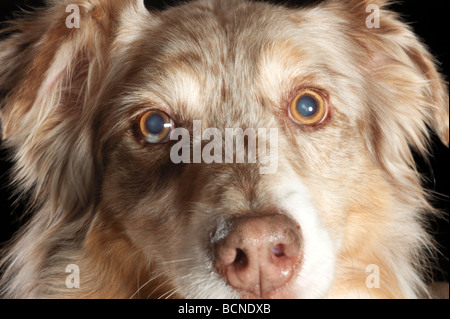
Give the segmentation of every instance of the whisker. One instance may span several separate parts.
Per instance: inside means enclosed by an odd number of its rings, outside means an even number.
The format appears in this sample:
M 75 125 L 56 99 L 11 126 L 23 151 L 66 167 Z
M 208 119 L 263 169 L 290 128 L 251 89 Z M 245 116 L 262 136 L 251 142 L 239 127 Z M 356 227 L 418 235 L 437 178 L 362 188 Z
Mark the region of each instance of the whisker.
M 190 258 L 186 258 L 177 260 L 173 260 L 160 263 L 162 264 L 170 264 L 179 262 L 188 261 L 194 260 L 191 256 Z
M 148 298 L 156 291 L 161 287 L 166 284 L 171 280 L 169 279 L 167 279 L 159 285 L 149 294 L 148 294 L 147 298 Z
M 167 272 L 167 271 L 165 272 L 161 272 L 156 275 L 153 276 L 147 281 L 136 290 L 130 298 L 131 299 L 137 294 L 147 285 L 154 280 L 161 276 L 166 274 Z
M 179 287 L 175 287 L 177 288 L 174 288 L 168 291 L 161 295 L 158 299 L 164 298 L 163 297 L 163 296 L 169 293 L 171 294 L 164 299 L 169 299 L 171 295 L 172 296 L 175 293 L 179 291 Z M 184 279 L 189 277 L 193 275 L 194 274 L 190 273 L 188 274 L 183 276 L 179 279 Z
M 178 287 L 174 288 L 173 288 L 164 293 L 158 297 L 158 299 L 162 299 L 165 295 L 170 294 L 164 299 L 169 299 L 169 297 L 178 291 Z

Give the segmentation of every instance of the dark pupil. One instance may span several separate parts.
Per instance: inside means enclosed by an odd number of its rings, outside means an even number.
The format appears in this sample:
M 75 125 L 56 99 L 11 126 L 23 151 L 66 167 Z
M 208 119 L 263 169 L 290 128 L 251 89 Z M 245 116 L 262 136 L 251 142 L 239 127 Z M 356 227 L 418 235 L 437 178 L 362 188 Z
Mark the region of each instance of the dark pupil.
M 318 104 L 316 100 L 313 97 L 309 96 L 305 96 L 301 98 L 300 98 L 297 103 L 297 108 L 299 112 L 300 113 L 304 116 L 306 117 L 310 117 L 314 115 L 317 112 L 318 108 Z
M 164 129 L 165 121 L 161 115 L 157 114 L 153 114 L 149 116 L 148 117 L 146 121 L 146 127 L 149 132 L 153 134 L 160 134 Z

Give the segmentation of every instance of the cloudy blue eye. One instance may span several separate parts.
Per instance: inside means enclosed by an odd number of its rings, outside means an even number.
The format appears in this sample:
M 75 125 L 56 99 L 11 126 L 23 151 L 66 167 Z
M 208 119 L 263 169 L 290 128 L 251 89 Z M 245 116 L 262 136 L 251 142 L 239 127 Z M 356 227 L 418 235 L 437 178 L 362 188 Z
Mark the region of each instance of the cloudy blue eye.
M 165 113 L 161 111 L 157 110 L 146 111 L 140 118 L 139 123 L 140 132 L 145 141 L 149 143 L 162 143 L 167 142 L 170 136 L 170 133 L 174 127 L 174 124 L 171 118 Z
M 324 97 L 317 91 L 312 89 L 306 89 L 299 92 L 292 101 L 289 110 L 289 114 L 292 119 L 299 124 L 304 125 L 313 125 L 321 123 L 328 115 L 328 111 L 327 104 Z
M 151 114 L 147 117 L 145 122 L 145 126 L 148 132 L 152 134 L 161 134 L 164 130 L 165 129 L 164 125 L 166 124 L 164 119 L 160 114 L 156 113 L 152 114 Z
M 302 114 L 305 117 L 311 117 L 315 115 L 317 113 L 318 109 L 318 104 L 316 99 L 311 96 L 306 95 L 300 98 L 297 103 L 297 108 L 298 112 Z

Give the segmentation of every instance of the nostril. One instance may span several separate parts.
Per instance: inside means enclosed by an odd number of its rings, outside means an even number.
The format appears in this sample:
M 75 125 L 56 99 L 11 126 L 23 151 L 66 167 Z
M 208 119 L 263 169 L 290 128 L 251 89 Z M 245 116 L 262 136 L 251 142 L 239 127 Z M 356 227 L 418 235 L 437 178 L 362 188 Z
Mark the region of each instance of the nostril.
M 282 244 L 278 244 L 272 248 L 272 252 L 275 257 L 281 257 L 285 255 L 284 252 L 284 245 Z
M 238 248 L 237 250 L 236 248 L 236 255 L 235 259 L 233 263 L 236 266 L 242 267 L 245 266 L 248 262 L 247 257 L 243 250 Z

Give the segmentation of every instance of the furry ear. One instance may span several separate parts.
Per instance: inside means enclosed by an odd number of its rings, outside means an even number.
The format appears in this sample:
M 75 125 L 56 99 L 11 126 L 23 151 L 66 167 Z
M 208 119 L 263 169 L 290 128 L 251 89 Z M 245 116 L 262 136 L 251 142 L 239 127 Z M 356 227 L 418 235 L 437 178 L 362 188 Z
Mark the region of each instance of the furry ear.
M 428 151 L 430 128 L 438 134 L 443 143 L 448 146 L 449 140 L 449 105 L 447 84 L 437 69 L 436 63 L 426 48 L 416 36 L 408 25 L 402 22 L 397 14 L 382 7 L 380 11 L 380 28 L 368 28 L 365 23 L 365 18 L 369 13 L 361 13 L 346 18 L 353 25 L 349 28 L 352 39 L 357 42 L 364 51 L 364 60 L 360 64 L 365 68 L 367 83 L 365 83 L 367 95 L 365 99 L 369 113 L 361 122 L 361 131 L 367 140 L 367 144 L 375 159 L 393 176 L 405 177 L 410 168 L 414 170 L 415 166 L 411 148 L 426 156 Z M 345 8 L 344 16 L 350 14 Z M 411 178 L 404 178 L 405 181 Z
M 126 11 L 127 15 L 136 14 L 136 21 L 140 16 L 148 14 L 142 1 L 96 0 L 80 0 L 76 1 L 53 1 L 49 7 L 15 21 L 3 31 L 12 34 L 0 43 L 0 99 L 0 118 L 2 122 L 2 137 L 5 141 L 5 145 L 11 149 L 16 164 L 13 173 L 14 181 L 20 191 L 32 194 L 35 205 L 50 200 L 54 210 L 61 208 L 74 213 L 89 204 L 89 194 L 93 192 L 96 179 L 94 133 L 95 111 L 103 92 L 108 88 L 103 84 L 108 82 L 108 71 L 110 67 L 109 56 L 114 46 L 123 49 L 124 45 L 117 43 L 120 36 L 115 27 L 120 24 L 121 14 Z

